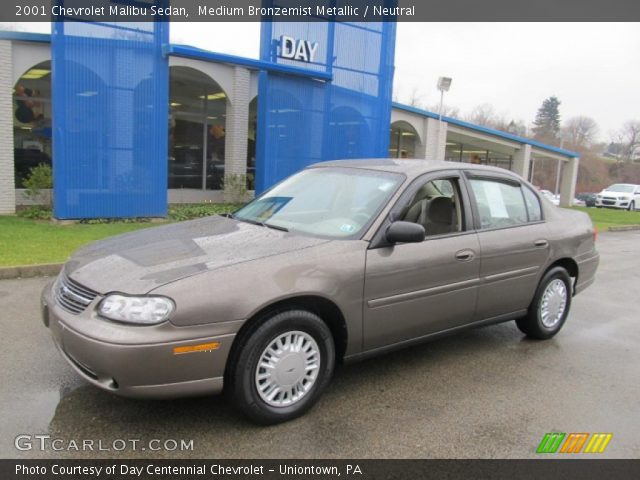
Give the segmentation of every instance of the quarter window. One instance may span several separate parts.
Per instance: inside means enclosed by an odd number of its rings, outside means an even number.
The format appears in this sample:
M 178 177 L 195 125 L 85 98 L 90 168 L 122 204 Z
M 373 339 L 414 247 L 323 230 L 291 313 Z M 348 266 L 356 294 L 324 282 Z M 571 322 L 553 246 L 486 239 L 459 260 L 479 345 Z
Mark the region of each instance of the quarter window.
M 471 179 L 471 184 L 478 208 L 480 219 L 482 229 L 501 228 L 523 224 L 528 222 L 527 210 L 521 188 L 517 185 L 495 180 L 479 179 Z
M 530 222 L 534 222 L 542 220 L 541 208 L 540 203 L 538 198 L 530 189 L 526 187 L 522 187 Z

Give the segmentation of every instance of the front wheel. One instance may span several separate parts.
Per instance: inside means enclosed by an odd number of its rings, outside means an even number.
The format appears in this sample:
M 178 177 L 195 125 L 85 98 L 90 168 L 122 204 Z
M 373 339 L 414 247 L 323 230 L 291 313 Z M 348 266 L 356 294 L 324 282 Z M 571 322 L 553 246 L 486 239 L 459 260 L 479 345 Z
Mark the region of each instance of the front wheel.
M 631 201 L 628 207 L 628 210 L 631 211 L 635 211 L 635 202 L 633 201 Z
M 539 339 L 549 339 L 559 332 L 567 318 L 571 303 L 571 279 L 565 269 L 561 267 L 554 267 L 545 274 L 539 284 L 536 293 L 526 316 L 516 321 L 518 328 L 528 336 Z
M 335 348 L 331 332 L 325 323 L 316 315 L 307 311 L 295 310 L 278 313 L 269 318 L 257 327 L 248 337 L 230 370 L 232 392 L 235 402 L 244 414 L 254 421 L 263 424 L 274 424 L 290 420 L 301 415 L 311 408 L 320 396 L 331 378 L 335 362 Z

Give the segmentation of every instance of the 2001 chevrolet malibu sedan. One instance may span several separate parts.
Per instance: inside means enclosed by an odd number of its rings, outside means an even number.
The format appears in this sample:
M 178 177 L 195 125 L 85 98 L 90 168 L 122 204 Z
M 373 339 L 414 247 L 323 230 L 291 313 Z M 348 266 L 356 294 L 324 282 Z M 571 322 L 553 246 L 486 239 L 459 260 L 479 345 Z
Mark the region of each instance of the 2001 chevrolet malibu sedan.
M 516 175 L 503 169 L 457 163 L 408 160 L 353 160 L 316 164 L 286 179 L 233 214 L 156 227 L 97 242 L 74 253 L 56 280 L 45 288 L 42 298 L 44 320 L 65 360 L 87 381 L 111 392 L 134 397 L 166 397 L 218 393 L 224 388 L 248 417 L 260 423 L 276 423 L 299 416 L 315 403 L 329 382 L 336 362 L 359 359 L 468 328 L 516 319 L 518 328 L 531 337 L 547 340 L 560 330 L 568 315 L 572 297 L 592 283 L 599 260 L 593 226 L 585 213 L 557 208 L 539 196 L 534 188 Z

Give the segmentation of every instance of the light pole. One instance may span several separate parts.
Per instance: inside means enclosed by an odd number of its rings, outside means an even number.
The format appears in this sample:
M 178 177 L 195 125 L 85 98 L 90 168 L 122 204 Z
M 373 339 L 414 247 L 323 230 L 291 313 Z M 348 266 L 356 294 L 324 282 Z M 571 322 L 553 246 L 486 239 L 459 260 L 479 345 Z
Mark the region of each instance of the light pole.
M 438 77 L 437 87 L 441 94 L 439 110 L 439 121 L 442 122 L 443 97 L 445 92 L 449 91 L 452 82 L 452 78 L 448 77 Z
M 438 146 L 436 152 L 437 160 L 444 160 L 445 155 L 446 151 L 446 146 L 442 153 L 443 158 L 439 158 L 441 141 L 442 121 L 442 117 L 443 103 L 444 93 L 449 90 L 452 82 L 452 78 L 448 77 L 438 77 L 437 87 L 440 92 L 440 102 L 438 118 L 439 119 L 438 126 L 438 135 L 436 140 Z M 446 139 L 445 142 L 446 145 Z
M 555 195 L 559 196 L 560 183 L 562 160 L 558 159 L 557 160 L 556 179 L 555 188 L 555 192 L 554 190 Z M 559 146 L 562 150 L 564 143 L 564 138 L 561 132 L 558 133 L 559 137 L 559 142 L 560 144 Z

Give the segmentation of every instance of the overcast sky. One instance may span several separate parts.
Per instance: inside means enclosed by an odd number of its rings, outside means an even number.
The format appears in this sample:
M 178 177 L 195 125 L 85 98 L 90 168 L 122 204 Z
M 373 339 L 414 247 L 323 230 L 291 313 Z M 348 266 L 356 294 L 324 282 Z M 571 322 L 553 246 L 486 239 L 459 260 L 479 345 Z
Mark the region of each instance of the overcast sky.
M 449 76 L 453 78 L 451 89 L 445 96 L 445 103 L 459 108 L 463 116 L 479 104 L 488 103 L 508 120 L 515 119 L 530 125 L 538 108 L 546 97 L 556 95 L 562 103 L 560 109 L 563 120 L 580 114 L 594 118 L 600 127 L 600 140 L 609 141 L 610 132 L 619 128 L 627 120 L 640 119 L 640 23 L 399 23 L 397 31 L 394 89 L 395 97 L 402 102 L 408 102 L 415 88 L 425 105 L 435 105 L 440 101 L 436 85 L 438 76 Z M 171 42 L 188 44 L 210 50 L 258 58 L 260 23 L 178 23 L 171 24 Z M 46 32 L 49 24 L 21 24 L 19 29 Z

